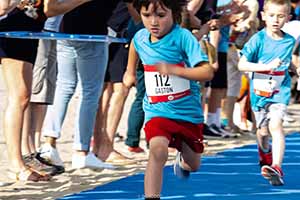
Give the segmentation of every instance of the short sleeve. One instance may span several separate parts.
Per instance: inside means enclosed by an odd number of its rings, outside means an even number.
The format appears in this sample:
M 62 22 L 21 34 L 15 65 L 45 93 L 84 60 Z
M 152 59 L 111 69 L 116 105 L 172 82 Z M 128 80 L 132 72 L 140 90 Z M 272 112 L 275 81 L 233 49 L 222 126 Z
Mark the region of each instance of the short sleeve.
M 256 63 L 257 61 L 258 63 L 258 54 L 260 46 L 260 40 L 257 33 L 250 38 L 250 39 L 244 46 L 241 52 L 241 55 L 246 57 L 247 61 Z
M 187 57 L 187 60 L 191 67 L 193 67 L 197 65 L 198 63 L 203 62 L 208 62 L 208 56 L 205 54 L 196 38 L 193 36 L 191 32 L 185 29 L 184 28 L 182 32 L 181 44 L 182 45 L 180 45 Z

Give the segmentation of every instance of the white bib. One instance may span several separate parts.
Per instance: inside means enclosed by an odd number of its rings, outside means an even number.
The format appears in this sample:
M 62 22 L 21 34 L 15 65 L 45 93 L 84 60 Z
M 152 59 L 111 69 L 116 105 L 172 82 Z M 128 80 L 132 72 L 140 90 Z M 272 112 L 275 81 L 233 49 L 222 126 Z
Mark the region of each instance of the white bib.
M 174 100 L 179 99 L 186 96 L 190 94 L 190 81 L 186 79 L 173 75 L 162 75 L 157 71 L 155 66 L 149 65 L 144 65 L 144 69 L 145 83 L 146 91 L 148 98 L 149 102 L 152 103 L 165 102 Z M 184 65 L 183 64 L 179 64 L 175 67 L 184 67 Z
M 285 75 L 285 71 L 278 71 L 272 72 L 272 73 L 268 71 L 269 72 L 257 72 L 253 73 L 253 84 L 254 92 L 255 94 L 260 96 L 269 97 L 273 95 L 274 93 L 278 93 L 280 89 L 280 87 L 284 79 Z

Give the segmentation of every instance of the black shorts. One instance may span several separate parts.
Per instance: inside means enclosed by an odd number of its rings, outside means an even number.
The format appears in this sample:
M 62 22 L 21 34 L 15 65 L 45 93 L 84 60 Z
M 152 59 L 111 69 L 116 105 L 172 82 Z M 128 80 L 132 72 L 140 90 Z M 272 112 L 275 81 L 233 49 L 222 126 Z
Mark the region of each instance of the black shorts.
M 122 82 L 124 73 L 125 73 L 127 65 L 128 55 L 128 48 L 125 47 L 125 44 L 113 43 L 111 43 L 109 49 L 109 60 L 105 76 L 105 82 L 114 82 L 112 83 Z
M 5 38 L 0 38 L 0 58 L 10 58 L 28 62 L 34 64 L 37 53 L 38 43 L 38 39 L 27 39 Z M 30 31 L 39 32 L 43 29 L 46 18 L 36 20 L 32 18 L 27 16 L 24 12 L 16 8 L 8 14 L 8 17 L 1 20 L 0 23 L 0 32 L 11 31 Z
M 218 72 L 215 72 L 213 79 L 210 81 L 208 83 L 207 81 L 205 86 L 208 87 L 222 89 L 226 89 L 227 87 L 227 53 L 219 52 L 218 53 L 218 61 L 219 67 L 217 71 Z
M 34 64 L 35 60 L 37 54 L 38 40 L 32 39 L 25 39 L 5 38 L 0 38 L 0 58 L 10 58 L 28 62 Z

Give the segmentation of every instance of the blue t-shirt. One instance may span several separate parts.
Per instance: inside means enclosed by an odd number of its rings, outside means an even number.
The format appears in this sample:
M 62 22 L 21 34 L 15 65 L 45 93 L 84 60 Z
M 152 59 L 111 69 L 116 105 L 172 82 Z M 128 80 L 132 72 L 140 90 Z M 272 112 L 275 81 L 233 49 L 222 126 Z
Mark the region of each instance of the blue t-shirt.
M 254 93 L 253 82 L 253 72 L 252 74 L 252 78 L 250 81 L 250 96 L 251 106 L 254 111 L 258 111 L 262 107 L 269 103 L 282 103 L 288 105 L 290 100 L 290 96 L 291 88 L 290 90 L 291 82 L 291 78 L 288 71 L 292 56 L 292 51 L 294 46 L 295 40 L 292 36 L 286 33 L 283 34 L 283 38 L 279 40 L 275 40 L 268 36 L 264 28 L 262 30 L 253 35 L 250 39 L 245 45 L 241 52 L 241 54 L 245 56 L 249 62 L 266 64 L 277 58 L 281 59 L 283 62 L 283 64 L 275 70 L 277 71 L 284 71 L 284 78 L 280 86 L 279 92 L 275 93 L 269 97 L 260 96 Z
M 163 62 L 172 64 L 185 63 L 186 67 L 194 67 L 199 63 L 204 61 L 207 62 L 209 57 L 202 51 L 201 47 L 195 37 L 187 30 L 175 24 L 172 28 L 171 32 L 166 35 L 158 41 L 154 42 L 150 42 L 150 34 L 148 30 L 144 28 L 136 33 L 133 39 L 134 46 L 144 66 L 145 65 L 155 65 L 156 63 Z M 155 103 L 150 103 L 146 93 L 144 98 L 143 107 L 145 114 L 145 122 L 154 117 L 162 117 L 181 121 L 185 121 L 197 124 L 203 122 L 203 111 L 201 106 L 200 91 L 199 84 L 195 81 L 189 81 L 190 84 L 191 94 L 189 95 L 172 101 Z

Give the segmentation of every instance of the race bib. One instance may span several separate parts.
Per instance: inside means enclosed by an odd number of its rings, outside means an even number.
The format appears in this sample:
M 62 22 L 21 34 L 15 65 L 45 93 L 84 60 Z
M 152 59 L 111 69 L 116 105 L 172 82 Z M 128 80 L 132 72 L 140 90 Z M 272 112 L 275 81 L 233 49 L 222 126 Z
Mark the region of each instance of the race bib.
M 280 91 L 280 87 L 284 79 L 285 75 L 285 71 L 276 71 L 274 72 L 257 72 L 253 73 L 253 84 L 254 92 L 255 94 L 260 96 L 269 97 L 276 93 L 277 93 Z
M 173 75 L 162 75 L 157 71 L 155 66 L 151 65 L 144 65 L 144 70 L 145 82 L 146 92 L 150 103 L 166 102 L 182 98 L 190 94 L 190 81 L 186 79 Z M 184 65 L 183 64 L 179 64 L 175 66 L 178 67 L 184 67 Z

